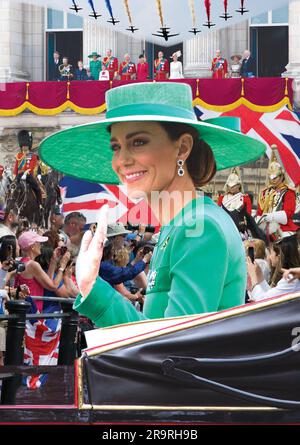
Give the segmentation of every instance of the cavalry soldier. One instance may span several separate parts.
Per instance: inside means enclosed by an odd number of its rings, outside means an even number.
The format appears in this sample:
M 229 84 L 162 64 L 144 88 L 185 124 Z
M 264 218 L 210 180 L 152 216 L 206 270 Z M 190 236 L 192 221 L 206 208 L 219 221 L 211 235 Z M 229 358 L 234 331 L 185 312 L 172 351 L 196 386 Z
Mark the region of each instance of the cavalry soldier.
M 252 204 L 249 195 L 242 192 L 242 182 L 238 171 L 235 167 L 230 174 L 224 187 L 225 193 L 224 195 L 220 195 L 218 201 L 218 205 L 226 208 L 230 212 L 234 210 L 240 211 L 244 207 L 249 215 L 251 215 L 252 209 Z
M 130 57 L 129 54 L 125 54 L 124 59 L 124 61 L 120 64 L 119 73 L 121 80 L 133 80 L 136 76 L 136 67 L 134 63 L 130 61 Z
M 106 58 L 105 56 L 102 60 L 102 70 L 107 70 L 109 73 L 109 78 L 111 81 L 115 79 L 118 73 L 118 60 L 116 57 L 112 56 L 112 50 L 110 49 L 109 48 L 106 52 Z
M 255 228 L 252 222 L 252 218 L 251 214 L 252 208 L 252 204 L 249 195 L 243 193 L 241 177 L 237 168 L 233 168 L 228 178 L 224 188 L 225 194 L 219 196 L 218 205 L 224 208 L 232 218 L 236 225 L 241 235 L 242 239 L 247 239 L 255 233 Z
M 42 196 L 41 191 L 36 178 L 40 175 L 39 159 L 38 155 L 32 152 L 32 134 L 26 130 L 21 130 L 18 134 L 18 139 L 20 150 L 17 154 L 16 157 L 13 173 L 15 176 L 18 183 L 19 183 L 21 179 L 26 181 L 30 186 L 34 192 L 38 202 L 41 209 L 42 207 Z
M 293 235 L 299 228 L 292 220 L 296 207 L 296 193 L 287 183 L 284 170 L 280 163 L 276 159 L 275 155 L 273 152 L 268 170 L 268 177 L 269 183 L 268 187 L 262 190 L 259 197 L 257 215 L 258 223 L 263 230 L 274 240 L 287 236 Z
M 155 80 L 167 80 L 169 77 L 170 66 L 168 60 L 164 57 L 164 53 L 161 51 L 158 52 L 158 57 L 154 62 L 154 68 Z

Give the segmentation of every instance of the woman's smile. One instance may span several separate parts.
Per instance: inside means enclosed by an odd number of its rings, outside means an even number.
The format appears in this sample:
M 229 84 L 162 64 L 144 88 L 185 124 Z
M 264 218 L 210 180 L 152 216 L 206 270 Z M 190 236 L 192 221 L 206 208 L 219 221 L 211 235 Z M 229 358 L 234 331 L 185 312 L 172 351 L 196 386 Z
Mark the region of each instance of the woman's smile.
M 140 180 L 145 177 L 145 176 L 148 172 L 145 170 L 141 171 L 139 171 L 131 173 L 128 173 L 123 175 L 124 179 L 123 182 L 129 184 L 127 183 L 132 183 Z

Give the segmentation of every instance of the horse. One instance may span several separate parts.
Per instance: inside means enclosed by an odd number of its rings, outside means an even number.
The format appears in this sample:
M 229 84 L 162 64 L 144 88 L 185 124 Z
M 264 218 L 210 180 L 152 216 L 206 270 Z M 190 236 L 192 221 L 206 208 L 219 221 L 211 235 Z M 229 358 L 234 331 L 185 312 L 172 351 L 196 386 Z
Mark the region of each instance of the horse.
M 253 238 L 263 240 L 267 245 L 268 243 L 267 237 L 263 230 L 260 229 L 255 220 L 246 210 L 245 206 L 239 210 L 235 210 L 231 211 L 227 210 L 225 206 L 222 205 L 222 207 L 230 216 L 234 222 L 240 233 L 243 240 L 249 238 L 249 234 Z
M 8 191 L 6 198 L 6 205 L 7 211 L 15 209 L 19 217 L 23 217 L 27 218 L 30 223 L 34 223 L 40 226 L 43 221 L 43 216 L 36 196 L 34 191 L 27 182 L 26 180 L 20 180 L 14 179 L 9 186 Z
M 54 170 L 52 170 L 41 178 L 45 188 L 46 196 L 44 207 L 44 213 L 43 215 L 45 227 L 48 228 L 50 214 L 54 209 L 57 205 L 61 205 L 62 201 L 59 186 L 59 181 L 61 180 L 62 176 L 60 173 Z

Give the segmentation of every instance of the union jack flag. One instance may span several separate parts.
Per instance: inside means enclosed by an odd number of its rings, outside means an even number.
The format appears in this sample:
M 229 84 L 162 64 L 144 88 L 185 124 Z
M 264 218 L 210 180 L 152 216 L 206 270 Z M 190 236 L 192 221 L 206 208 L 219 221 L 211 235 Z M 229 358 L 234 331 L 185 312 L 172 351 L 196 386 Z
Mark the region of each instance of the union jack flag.
M 66 176 L 60 182 L 61 192 L 63 204 L 62 211 L 65 216 L 69 213 L 77 211 L 83 213 L 87 220 L 87 224 L 96 223 L 98 210 L 105 204 L 109 204 L 109 223 L 121 222 L 126 225 L 128 221 L 132 224 L 151 224 L 157 227 L 159 224 L 147 203 L 143 200 L 136 202 L 131 201 L 127 194 L 125 185 L 124 186 L 91 183 Z
M 61 329 L 61 319 L 41 319 L 37 320 L 26 320 L 24 356 L 24 364 L 29 365 L 57 365 L 59 344 Z M 23 382 L 29 389 L 37 389 L 47 381 L 48 375 L 46 374 L 41 374 L 24 377 Z M 43 302 L 43 313 L 62 312 L 59 306 L 49 302 Z M 28 301 L 32 304 L 30 313 L 35 313 L 38 311 L 34 301 L 29 296 Z
M 244 105 L 242 105 L 228 112 L 221 113 L 206 109 L 200 106 L 195 107 L 196 115 L 202 120 L 222 116 L 232 116 L 241 118 L 241 128 L 243 133 L 267 143 L 268 147 L 266 155 L 270 156 L 271 150 L 271 145 L 276 144 L 282 162 L 288 175 L 296 186 L 300 184 L 300 114 L 292 112 L 285 106 L 274 112 L 261 112 L 253 111 Z

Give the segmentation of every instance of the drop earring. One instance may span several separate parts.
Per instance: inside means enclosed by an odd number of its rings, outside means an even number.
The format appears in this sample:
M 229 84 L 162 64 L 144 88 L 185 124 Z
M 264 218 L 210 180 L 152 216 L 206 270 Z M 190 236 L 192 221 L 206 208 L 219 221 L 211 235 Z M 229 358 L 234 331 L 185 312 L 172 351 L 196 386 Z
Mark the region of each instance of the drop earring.
M 185 170 L 183 169 L 184 161 L 185 160 L 179 160 L 181 159 L 177 160 L 178 170 L 178 176 L 183 176 L 185 174 Z

